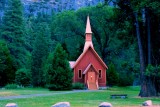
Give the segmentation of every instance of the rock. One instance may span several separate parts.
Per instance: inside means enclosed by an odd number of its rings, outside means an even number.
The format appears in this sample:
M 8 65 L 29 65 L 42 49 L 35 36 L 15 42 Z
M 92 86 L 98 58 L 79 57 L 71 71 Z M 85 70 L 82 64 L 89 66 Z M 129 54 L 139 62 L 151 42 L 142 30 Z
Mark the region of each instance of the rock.
M 19 106 L 15 103 L 8 103 L 8 105 L 7 103 L 5 107 L 17 107 Z
M 104 102 L 100 103 L 99 107 L 112 107 L 112 104 L 107 102 Z
M 150 100 L 148 100 L 144 102 L 141 104 L 144 106 L 152 106 L 152 101 Z
M 52 107 L 70 107 L 70 103 L 68 102 L 60 102 L 58 103 L 57 103 L 51 106 Z

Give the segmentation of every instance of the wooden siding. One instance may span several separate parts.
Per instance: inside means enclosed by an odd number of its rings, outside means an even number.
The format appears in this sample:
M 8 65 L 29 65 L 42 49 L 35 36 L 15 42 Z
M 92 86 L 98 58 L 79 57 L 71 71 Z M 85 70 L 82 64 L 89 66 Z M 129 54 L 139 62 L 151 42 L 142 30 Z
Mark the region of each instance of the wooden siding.
M 85 82 L 84 79 L 85 79 L 83 75 L 82 79 L 79 79 L 78 77 L 78 73 L 79 69 L 81 69 L 83 73 L 86 68 L 90 63 L 94 66 L 97 71 L 100 69 L 102 70 L 102 78 L 98 79 L 99 86 L 106 86 L 106 69 L 99 60 L 98 57 L 97 58 L 91 49 L 91 46 L 84 55 L 77 65 L 76 67 L 75 65 L 74 72 L 74 82 L 79 82 L 83 83 Z

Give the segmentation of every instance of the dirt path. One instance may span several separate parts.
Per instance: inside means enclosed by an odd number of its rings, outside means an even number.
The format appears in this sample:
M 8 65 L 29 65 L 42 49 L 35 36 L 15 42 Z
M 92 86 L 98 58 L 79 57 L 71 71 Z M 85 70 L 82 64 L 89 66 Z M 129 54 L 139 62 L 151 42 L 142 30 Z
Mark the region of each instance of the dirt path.
M 25 95 L 11 96 L 0 97 L 0 100 L 5 100 L 12 99 L 16 99 L 29 98 L 35 97 L 48 96 L 58 95 L 63 94 L 77 93 L 84 92 L 88 92 L 99 91 L 101 90 L 76 90 L 72 91 L 62 92 L 53 93 L 39 94 L 35 94 Z

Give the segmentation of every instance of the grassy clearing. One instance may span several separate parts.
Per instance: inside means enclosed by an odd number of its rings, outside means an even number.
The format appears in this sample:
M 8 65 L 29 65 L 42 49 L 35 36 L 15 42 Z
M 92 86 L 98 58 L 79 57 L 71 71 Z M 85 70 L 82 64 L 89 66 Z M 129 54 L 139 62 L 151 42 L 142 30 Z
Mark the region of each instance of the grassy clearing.
M 37 88 L 21 88 L 19 89 L 13 89 L 3 90 L 5 89 L 0 90 L 0 97 L 11 96 L 18 95 L 22 95 L 35 94 L 49 93 L 51 92 L 47 90 L 49 89 Z
M 4 107 L 6 103 L 12 102 L 17 103 L 19 107 L 49 107 L 54 104 L 58 102 L 65 101 L 67 101 L 71 103 L 71 107 L 98 107 L 99 103 L 104 102 L 110 102 L 115 107 L 122 107 L 127 106 L 125 107 L 137 106 L 137 107 L 141 105 L 143 101 L 152 99 L 151 100 L 153 101 L 153 104 L 159 104 L 160 106 L 160 98 L 140 98 L 137 96 L 139 92 L 139 87 L 127 87 L 123 88 L 117 87 L 112 87 L 114 88 L 110 88 L 107 90 L 101 90 L 93 92 L 84 92 L 76 93 L 62 94 L 58 94 L 51 96 L 34 97 L 30 98 L 20 99 L 0 100 L 0 107 Z M 19 94 L 17 95 L 26 94 L 45 94 L 57 92 L 58 91 L 49 91 L 46 89 L 20 89 L 16 90 L 1 90 L 0 93 L 3 92 L 12 92 L 12 94 Z M 110 99 L 110 95 L 112 94 L 128 94 L 128 98 L 126 99 L 116 98 L 118 99 Z M 62 93 L 60 92 L 59 92 L 57 93 Z

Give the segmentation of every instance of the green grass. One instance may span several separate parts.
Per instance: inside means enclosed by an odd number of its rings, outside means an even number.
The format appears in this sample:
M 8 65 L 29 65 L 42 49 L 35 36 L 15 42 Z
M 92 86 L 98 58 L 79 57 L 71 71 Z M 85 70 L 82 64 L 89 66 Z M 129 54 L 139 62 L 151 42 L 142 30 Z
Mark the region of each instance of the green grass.
M 160 98 L 140 98 L 137 96 L 139 92 L 139 87 L 122 87 L 124 88 L 116 87 L 112 87 L 114 88 L 110 88 L 107 90 L 101 90 L 93 92 L 84 92 L 76 93 L 62 94 L 58 94 L 51 96 L 34 97 L 30 98 L 20 99 L 0 100 L 0 107 L 4 107 L 7 103 L 17 103 L 19 107 L 52 107 L 50 106 L 58 102 L 65 101 L 70 102 L 71 106 L 72 107 L 98 107 L 98 105 L 102 102 L 109 102 L 115 107 L 121 107 L 128 106 L 126 107 L 135 106 L 139 107 L 142 103 L 143 102 L 147 100 L 152 100 L 153 102 L 153 104 L 159 104 L 160 106 Z M 10 92 L 10 93 L 18 95 L 27 94 L 39 94 L 57 93 L 61 93 L 64 91 L 49 91 L 46 89 L 40 89 L 42 88 L 34 89 L 27 89 L 23 88 L 25 89 L 9 90 L 1 90 L 0 93 Z M 110 99 L 110 95 L 112 94 L 128 94 L 128 98 L 126 99 L 116 98 L 118 99 Z
M 52 92 L 47 90 L 49 89 L 37 88 L 21 88 L 19 89 L 13 89 L 3 90 L 5 89 L 0 90 L 0 97 L 10 96 L 17 95 L 22 95 L 35 94 L 51 93 Z

